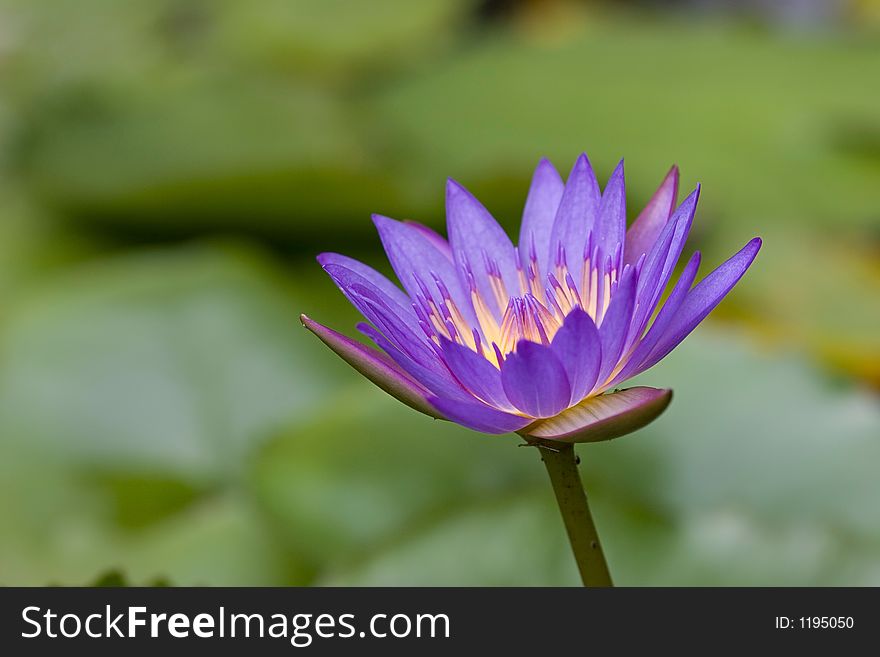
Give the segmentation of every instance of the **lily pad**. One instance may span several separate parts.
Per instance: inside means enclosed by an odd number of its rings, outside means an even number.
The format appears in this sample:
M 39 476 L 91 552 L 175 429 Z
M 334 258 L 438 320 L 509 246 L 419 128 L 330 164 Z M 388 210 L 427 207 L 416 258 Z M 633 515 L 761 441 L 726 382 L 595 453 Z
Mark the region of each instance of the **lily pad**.
M 330 384 L 313 357 L 305 333 L 299 325 L 292 298 L 269 268 L 247 252 L 230 248 L 193 247 L 147 253 L 83 267 L 45 285 L 8 313 L 0 338 L 0 419 L 3 441 L 20 441 L 54 452 L 83 465 L 127 471 L 163 472 L 195 481 L 226 481 L 238 471 L 250 448 L 278 428 L 309 415 Z

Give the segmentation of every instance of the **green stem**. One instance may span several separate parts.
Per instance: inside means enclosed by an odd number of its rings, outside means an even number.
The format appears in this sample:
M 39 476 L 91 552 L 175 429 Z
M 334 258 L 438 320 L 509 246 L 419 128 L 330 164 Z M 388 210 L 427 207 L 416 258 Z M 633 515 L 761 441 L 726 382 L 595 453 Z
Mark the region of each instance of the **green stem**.
M 582 580 L 584 587 L 609 587 L 613 585 L 579 474 L 573 444 L 541 442 L 537 444 L 550 478 Z

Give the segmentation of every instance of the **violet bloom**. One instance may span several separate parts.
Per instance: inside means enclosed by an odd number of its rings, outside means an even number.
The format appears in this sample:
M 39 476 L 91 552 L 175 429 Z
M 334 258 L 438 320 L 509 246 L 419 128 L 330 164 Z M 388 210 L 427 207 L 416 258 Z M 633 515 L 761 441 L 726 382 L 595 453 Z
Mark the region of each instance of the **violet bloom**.
M 676 208 L 678 172 L 674 166 L 641 214 L 627 231 L 623 161 L 615 169 L 602 193 L 586 154 L 579 156 L 565 184 L 549 160 L 542 160 L 536 169 L 525 206 L 517 247 L 481 203 L 457 182 L 448 180 L 446 195 L 448 240 L 419 223 L 399 222 L 377 214 L 372 218 L 403 290 L 362 262 L 329 252 L 317 260 L 368 322 L 357 326 L 382 352 L 366 347 L 304 316 L 302 322 L 333 350 L 381 388 L 417 410 L 487 433 L 517 432 L 529 440 L 579 442 L 610 439 L 639 428 L 657 417 L 671 401 L 671 390 L 640 387 L 608 392 L 660 361 L 692 331 L 734 286 L 755 258 L 762 241 L 756 238 L 694 286 L 701 254 L 694 253 L 656 314 L 688 235 L 698 199 L 699 186 Z

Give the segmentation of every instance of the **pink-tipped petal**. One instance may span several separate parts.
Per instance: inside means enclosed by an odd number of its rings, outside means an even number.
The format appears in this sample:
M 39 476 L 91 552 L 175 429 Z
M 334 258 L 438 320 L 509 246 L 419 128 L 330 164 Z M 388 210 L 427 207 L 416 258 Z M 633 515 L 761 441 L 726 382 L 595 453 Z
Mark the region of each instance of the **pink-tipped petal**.
M 536 422 L 517 432 L 527 439 L 539 439 L 569 443 L 606 441 L 636 431 L 651 422 L 663 412 L 671 401 L 672 390 L 646 387 L 636 387 L 589 398 L 554 417 Z
M 626 244 L 624 252 L 624 264 L 635 264 L 642 255 L 648 253 L 652 246 L 657 240 L 673 211 L 678 191 L 679 171 L 677 167 L 673 166 L 666 175 L 661 184 L 648 203 L 630 227 L 626 235 Z
M 410 220 L 403 220 L 404 224 L 417 230 L 435 246 L 437 250 L 444 254 L 452 263 L 453 257 L 451 246 L 448 241 L 440 234 L 431 228 L 421 223 Z
M 427 401 L 428 391 L 411 378 L 386 356 L 367 347 L 309 318 L 305 315 L 301 315 L 302 324 L 346 362 L 380 388 L 400 401 L 414 409 L 432 417 L 440 417 L 439 413 Z

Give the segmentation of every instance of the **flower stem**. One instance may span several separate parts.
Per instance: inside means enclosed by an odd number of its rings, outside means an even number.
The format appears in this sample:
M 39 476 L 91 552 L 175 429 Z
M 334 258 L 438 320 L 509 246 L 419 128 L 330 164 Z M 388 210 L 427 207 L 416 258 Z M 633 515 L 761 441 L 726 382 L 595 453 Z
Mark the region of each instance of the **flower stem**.
M 584 587 L 609 587 L 613 585 L 594 523 L 589 508 L 586 495 L 579 474 L 573 444 L 539 442 L 537 445 L 549 475 L 581 577 Z

